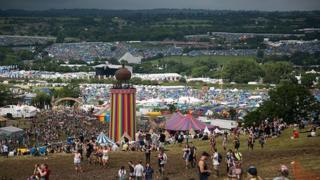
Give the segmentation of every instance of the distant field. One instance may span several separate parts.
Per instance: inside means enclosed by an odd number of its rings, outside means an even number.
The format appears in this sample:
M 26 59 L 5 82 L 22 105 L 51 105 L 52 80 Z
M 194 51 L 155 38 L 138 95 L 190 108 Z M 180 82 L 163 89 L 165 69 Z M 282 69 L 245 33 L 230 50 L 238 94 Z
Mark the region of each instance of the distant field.
M 223 65 L 229 63 L 230 61 L 239 60 L 245 59 L 254 61 L 254 57 L 252 56 L 198 56 L 194 57 L 186 56 L 168 56 L 170 57 L 165 57 L 148 61 L 146 62 L 152 62 L 153 64 L 157 64 L 160 60 L 163 61 L 171 61 L 182 62 L 186 64 L 190 65 L 197 61 L 203 60 L 207 60 L 214 61 L 219 65 Z

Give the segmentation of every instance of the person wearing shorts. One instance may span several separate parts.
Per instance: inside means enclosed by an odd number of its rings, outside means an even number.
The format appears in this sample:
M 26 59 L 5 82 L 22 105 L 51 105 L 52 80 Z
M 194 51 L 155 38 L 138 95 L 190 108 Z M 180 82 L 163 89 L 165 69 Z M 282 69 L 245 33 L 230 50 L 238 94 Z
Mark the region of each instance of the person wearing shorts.
M 102 162 L 103 166 L 107 166 L 109 158 L 108 154 L 109 152 L 108 148 L 106 145 L 102 151 Z
M 74 155 L 74 163 L 75 169 L 77 173 L 82 172 L 81 163 L 81 153 L 79 149 Z

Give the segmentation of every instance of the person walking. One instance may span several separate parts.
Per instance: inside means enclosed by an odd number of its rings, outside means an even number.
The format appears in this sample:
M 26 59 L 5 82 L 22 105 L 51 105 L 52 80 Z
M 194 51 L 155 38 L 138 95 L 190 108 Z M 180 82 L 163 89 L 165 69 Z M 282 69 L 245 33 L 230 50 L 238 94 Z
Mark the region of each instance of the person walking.
M 134 180 L 135 176 L 134 173 L 134 169 L 135 167 L 132 161 L 130 161 L 128 162 L 129 168 L 129 180 Z
M 145 155 L 146 163 L 150 163 L 151 159 L 151 155 L 152 147 L 149 142 L 146 146 L 145 144 L 144 152 L 145 150 Z
M 9 147 L 5 144 L 3 144 L 1 148 L 2 152 L 2 155 L 7 158 L 8 158 L 9 152 Z
M 247 141 L 248 145 L 248 151 L 249 149 L 253 150 L 254 146 L 254 135 L 251 131 L 248 137 L 248 143 Z
M 224 150 L 225 152 L 227 148 L 228 135 L 227 131 L 226 133 L 225 131 L 222 142 L 222 146 Z
M 212 160 L 213 164 L 213 168 L 215 172 L 215 174 L 218 178 L 219 174 L 219 169 L 222 157 L 221 156 L 217 151 L 216 147 L 213 151 Z
M 81 153 L 79 149 L 78 151 L 74 153 L 74 163 L 75 169 L 77 173 L 82 172 L 81 163 Z
M 191 143 L 190 151 L 189 162 L 191 163 L 191 167 L 194 168 L 195 167 L 197 162 L 196 161 L 196 147 L 192 144 Z
M 185 162 L 185 168 L 188 169 L 189 165 L 189 159 L 191 154 L 189 145 L 186 144 L 184 149 L 183 150 L 184 154 L 183 152 L 183 158 Z
M 136 165 L 135 165 L 134 169 L 135 179 L 138 180 L 142 180 L 143 178 L 144 172 L 144 168 L 142 164 L 142 161 L 138 161 L 140 162 Z
M 213 133 L 210 138 L 210 141 L 211 151 L 215 151 L 214 150 L 216 146 L 216 141 L 215 136 Z
M 234 148 L 238 150 L 240 147 L 240 139 L 238 135 L 235 135 L 234 138 Z
M 158 156 L 158 160 L 159 170 L 161 177 L 164 173 L 165 169 L 165 165 L 167 162 L 167 155 L 165 154 L 163 149 L 161 149 L 159 154 Z
M 206 162 L 210 156 L 207 152 L 203 152 L 201 155 L 200 159 L 198 163 L 199 179 L 200 180 L 208 180 L 209 175 L 210 177 L 211 172 L 208 168 L 207 162 Z
M 106 145 L 102 151 L 102 164 L 103 166 L 107 166 L 108 165 L 109 157 L 108 155 L 109 151 L 109 150 L 107 146 Z
M 226 159 L 227 169 L 227 173 L 229 173 L 230 169 L 233 167 L 234 163 L 234 158 L 233 153 L 231 149 L 229 149 L 226 155 Z
M 144 171 L 145 176 L 145 180 L 152 180 L 153 179 L 153 175 L 154 171 L 152 167 L 151 167 L 149 163 L 148 164 L 147 162 L 146 167 Z
M 126 171 L 124 166 L 121 166 L 121 167 L 118 172 L 118 174 L 119 180 L 125 180 L 126 178 Z
M 265 140 L 265 136 L 263 133 L 261 136 L 260 134 L 259 142 L 261 146 L 261 150 L 262 149 L 264 148 Z

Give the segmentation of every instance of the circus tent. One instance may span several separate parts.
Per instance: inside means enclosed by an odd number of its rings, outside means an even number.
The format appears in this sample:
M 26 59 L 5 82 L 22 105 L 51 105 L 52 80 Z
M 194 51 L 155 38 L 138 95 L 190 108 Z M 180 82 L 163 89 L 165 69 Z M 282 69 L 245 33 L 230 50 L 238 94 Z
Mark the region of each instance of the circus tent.
M 174 114 L 173 114 L 171 118 L 166 122 L 166 130 L 173 131 L 186 131 L 191 129 L 196 131 L 203 130 L 205 129 L 207 125 L 204 123 L 194 118 L 193 117 L 191 114 L 187 114 L 186 117 L 179 112 Z M 208 125 L 209 130 L 210 129 L 212 129 L 215 127 Z
M 101 132 L 99 136 L 97 138 L 96 142 L 100 144 L 101 145 L 108 145 L 109 144 L 114 145 L 115 143 L 110 139 L 102 132 Z

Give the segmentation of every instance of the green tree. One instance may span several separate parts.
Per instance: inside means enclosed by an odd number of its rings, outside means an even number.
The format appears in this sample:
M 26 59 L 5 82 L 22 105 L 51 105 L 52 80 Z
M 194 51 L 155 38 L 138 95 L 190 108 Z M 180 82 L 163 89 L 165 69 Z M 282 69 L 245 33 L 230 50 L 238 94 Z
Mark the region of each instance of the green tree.
M 183 77 L 182 76 L 179 80 L 180 83 L 187 83 L 186 79 Z
M 31 51 L 25 50 L 21 50 L 17 52 L 17 55 L 20 60 L 32 60 L 33 58 L 33 53 Z
M 312 87 L 316 81 L 317 75 L 315 74 L 308 73 L 310 74 L 306 74 L 302 75 L 301 80 L 301 84 L 308 88 Z
M 272 118 L 276 117 L 281 118 L 288 123 L 293 123 L 298 121 L 301 117 L 308 118 L 311 114 L 315 112 L 319 113 L 319 104 L 311 93 L 309 89 L 304 86 L 292 83 L 288 81 L 286 81 L 281 84 L 275 89 L 270 91 L 269 94 L 270 98 L 267 100 L 256 110 L 247 114 L 244 119 L 246 125 L 252 125 L 254 122 L 259 123 L 263 120 L 267 118 Z
M 63 43 L 65 38 L 65 34 L 61 32 L 57 35 L 56 39 L 56 43 Z
M 208 66 L 199 66 L 201 67 L 196 67 L 192 69 L 191 75 L 194 77 L 198 77 L 207 76 L 209 72 L 209 70 Z
M 261 63 L 265 62 L 263 61 L 264 59 L 264 50 L 260 49 L 259 48 L 256 55 L 257 61 L 257 62 Z
M 267 63 L 263 65 L 264 74 L 264 78 L 263 79 L 265 83 L 272 83 L 277 84 L 279 83 L 281 79 L 287 79 L 290 74 L 292 73 L 293 69 L 293 67 L 291 63 L 285 62 L 277 62 L 273 63 Z
M 0 84 L 0 106 L 4 106 L 10 104 L 11 104 L 13 97 L 13 95 L 11 91 L 10 90 L 9 86 Z
M 229 108 L 229 113 L 231 120 L 235 120 L 237 116 L 237 113 L 236 109 L 232 108 L 230 110 Z
M 223 72 L 224 79 L 228 80 L 229 81 L 233 81 L 239 83 L 247 83 L 250 81 L 255 81 L 260 80 L 258 79 L 264 75 L 263 71 L 257 63 L 253 61 L 249 60 L 235 60 L 237 61 L 233 61 L 225 65 L 225 69 L 224 67 Z
M 75 83 L 71 83 L 67 85 L 60 89 L 56 89 L 53 91 L 54 97 L 59 98 L 67 97 L 78 98 L 80 96 L 80 92 L 79 85 Z
M 51 96 L 48 94 L 44 92 L 37 92 L 36 95 L 37 96 L 32 99 L 32 104 L 39 108 L 43 108 L 47 105 L 50 105 L 51 103 Z

